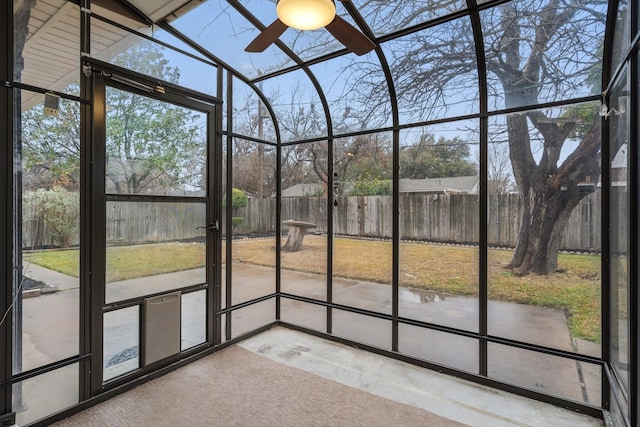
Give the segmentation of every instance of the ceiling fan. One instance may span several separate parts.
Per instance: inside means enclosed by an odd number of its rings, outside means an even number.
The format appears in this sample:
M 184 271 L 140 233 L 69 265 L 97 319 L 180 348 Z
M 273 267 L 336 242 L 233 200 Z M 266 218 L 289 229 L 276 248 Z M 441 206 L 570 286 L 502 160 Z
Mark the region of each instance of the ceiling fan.
M 335 13 L 335 0 L 277 0 L 276 9 L 278 18 L 263 31 L 246 47 L 245 52 L 262 52 L 279 38 L 287 28 L 291 27 L 301 30 L 312 30 L 324 27 L 339 41 L 348 49 L 358 55 L 366 54 L 375 48 L 375 44 L 366 36 Z M 351 0 L 339 0 L 345 2 Z

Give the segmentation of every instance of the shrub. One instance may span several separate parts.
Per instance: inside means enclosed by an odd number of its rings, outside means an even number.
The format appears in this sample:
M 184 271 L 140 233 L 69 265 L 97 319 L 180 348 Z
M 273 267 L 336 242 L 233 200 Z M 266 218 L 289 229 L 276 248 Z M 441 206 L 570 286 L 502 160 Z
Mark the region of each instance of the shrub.
M 369 174 L 364 174 L 355 181 L 352 189 L 349 193 L 350 196 L 369 196 L 390 195 L 392 192 L 392 187 L 391 180 L 387 179 L 382 179 L 377 177 L 373 177 Z
M 240 208 L 244 208 L 247 204 L 247 197 L 245 193 L 241 190 L 233 187 L 232 192 L 232 222 L 233 230 L 243 221 L 244 217 L 237 215 Z M 223 199 L 223 207 L 226 207 L 227 203 L 226 195 Z
M 40 189 L 30 192 L 24 193 L 24 204 L 25 220 L 31 220 L 36 222 L 43 221 L 50 227 L 52 239 L 61 247 L 69 247 L 71 243 L 71 238 L 77 231 L 77 221 L 80 212 L 79 203 L 79 194 L 76 192 L 70 192 L 61 187 L 55 187 L 50 190 Z

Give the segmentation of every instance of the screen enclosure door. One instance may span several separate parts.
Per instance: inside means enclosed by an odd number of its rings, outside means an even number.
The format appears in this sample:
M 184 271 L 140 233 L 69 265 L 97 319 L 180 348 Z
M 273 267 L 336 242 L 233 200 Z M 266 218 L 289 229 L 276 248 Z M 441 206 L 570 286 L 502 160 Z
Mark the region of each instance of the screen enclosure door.
M 189 94 L 167 89 L 133 78 L 94 72 L 94 94 L 92 164 L 92 249 L 91 258 L 93 291 L 92 296 L 92 386 L 94 394 L 133 376 L 144 374 L 187 353 L 215 343 L 219 334 L 215 318 L 217 253 L 216 246 L 219 224 L 215 170 L 216 103 L 197 100 Z

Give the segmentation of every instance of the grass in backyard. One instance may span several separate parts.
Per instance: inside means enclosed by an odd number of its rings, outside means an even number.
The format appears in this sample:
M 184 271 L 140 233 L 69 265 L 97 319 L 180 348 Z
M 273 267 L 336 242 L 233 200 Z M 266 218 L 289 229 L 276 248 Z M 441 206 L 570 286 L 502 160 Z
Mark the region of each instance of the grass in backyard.
M 543 276 L 532 275 L 515 277 L 503 267 L 511 260 L 512 250 L 489 250 L 488 261 L 489 299 L 562 309 L 569 314 L 569 329 L 573 337 L 600 342 L 600 258 L 596 256 L 572 254 L 559 254 L 559 272 Z M 478 296 L 478 248 L 471 247 L 402 242 L 400 249 L 400 286 L 423 289 L 450 295 Z M 204 265 L 204 245 L 188 243 L 167 243 L 126 247 L 113 247 L 108 249 L 107 267 L 111 281 L 200 267 Z M 392 242 L 343 238 L 336 238 L 334 242 L 333 268 L 335 276 L 380 283 L 390 283 L 392 270 Z M 282 252 L 282 268 L 321 274 L 326 274 L 326 237 L 306 236 L 301 252 Z M 257 239 L 233 242 L 233 261 L 266 266 L 275 266 L 275 239 Z M 74 276 L 78 275 L 78 250 L 64 251 L 44 251 L 25 254 L 25 259 L 42 266 Z
M 205 266 L 205 245 L 197 243 L 187 243 L 172 242 L 121 247 L 113 247 L 107 248 L 107 278 L 108 282 L 192 269 Z
M 23 263 L 25 266 L 30 263 L 31 263 L 74 277 L 79 277 L 79 250 L 75 249 L 70 250 L 55 250 L 33 251 L 23 253 Z
M 490 250 L 489 255 L 489 298 L 497 300 L 514 302 L 561 309 L 569 314 L 568 322 L 572 337 L 596 342 L 600 341 L 601 334 L 600 311 L 600 256 L 569 254 L 560 254 L 558 261 L 559 271 L 545 276 L 540 276 L 533 274 L 522 277 L 515 277 L 509 271 L 504 269 L 504 265 L 511 259 L 512 251 L 499 251 L 504 252 L 498 260 Z
M 205 258 L 205 246 L 197 243 L 164 243 L 116 247 L 107 247 L 107 281 L 110 282 L 190 269 L 204 266 Z M 25 254 L 25 262 L 30 262 L 71 276 L 78 277 L 79 269 L 79 250 L 31 251 Z
M 591 255 L 559 254 L 559 272 L 543 276 L 533 274 L 522 277 L 513 276 L 505 267 L 512 257 L 513 251 L 492 249 L 489 253 L 489 299 L 513 302 L 560 309 L 568 313 L 570 330 L 573 337 L 599 342 L 601 333 L 600 322 L 600 257 Z M 478 248 L 471 247 L 403 242 L 400 248 L 400 286 L 429 290 L 450 295 L 478 296 Z M 334 242 L 334 272 L 336 276 L 380 283 L 391 283 L 392 242 L 343 238 L 336 238 Z M 282 252 L 282 267 L 287 269 L 324 274 L 326 270 L 326 238 L 306 235 L 303 250 L 294 253 Z M 269 266 L 273 266 L 273 257 L 264 255 L 274 250 L 274 240 L 253 240 L 234 243 L 234 261 Z

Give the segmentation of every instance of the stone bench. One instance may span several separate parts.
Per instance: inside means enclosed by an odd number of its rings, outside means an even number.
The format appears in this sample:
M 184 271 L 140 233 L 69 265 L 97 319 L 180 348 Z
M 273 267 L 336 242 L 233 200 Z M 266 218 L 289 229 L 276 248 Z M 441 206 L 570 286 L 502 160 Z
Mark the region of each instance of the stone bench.
M 302 247 L 304 235 L 307 229 L 317 228 L 317 225 L 312 223 L 300 221 L 289 219 L 290 220 L 283 221 L 281 225 L 288 227 L 288 233 L 287 240 L 285 244 L 282 248 L 282 250 L 290 252 L 295 252 L 299 251 Z

